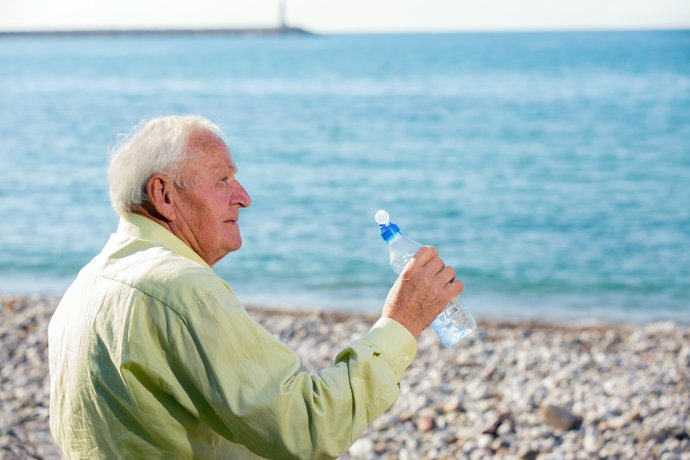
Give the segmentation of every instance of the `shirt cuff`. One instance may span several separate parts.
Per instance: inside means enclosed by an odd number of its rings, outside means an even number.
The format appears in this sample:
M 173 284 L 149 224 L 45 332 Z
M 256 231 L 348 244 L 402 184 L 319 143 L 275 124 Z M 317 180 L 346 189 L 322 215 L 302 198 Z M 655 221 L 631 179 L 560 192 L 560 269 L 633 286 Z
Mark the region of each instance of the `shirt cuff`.
M 402 375 L 403 371 L 410 365 L 416 354 L 417 350 L 417 342 L 413 335 L 402 325 L 398 322 L 388 317 L 381 317 L 374 325 L 366 337 L 365 340 L 381 351 L 384 356 L 393 364 L 399 376 Z

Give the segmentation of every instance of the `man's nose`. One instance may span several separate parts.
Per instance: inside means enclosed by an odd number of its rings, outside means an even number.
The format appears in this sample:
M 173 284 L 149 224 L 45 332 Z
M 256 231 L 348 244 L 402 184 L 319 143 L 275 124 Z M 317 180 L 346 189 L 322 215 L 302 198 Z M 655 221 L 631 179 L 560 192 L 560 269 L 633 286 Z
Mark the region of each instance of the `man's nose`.
M 251 199 L 248 193 L 244 187 L 238 182 L 237 183 L 238 188 L 237 193 L 234 201 L 242 207 L 245 208 L 251 205 Z

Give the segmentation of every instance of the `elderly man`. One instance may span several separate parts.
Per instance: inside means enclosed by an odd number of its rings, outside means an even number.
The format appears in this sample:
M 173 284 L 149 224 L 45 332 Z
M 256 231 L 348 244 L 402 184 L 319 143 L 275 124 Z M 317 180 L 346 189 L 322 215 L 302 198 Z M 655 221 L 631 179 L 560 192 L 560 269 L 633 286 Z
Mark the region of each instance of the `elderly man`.
M 428 246 L 420 250 L 391 289 L 380 318 L 366 335 L 339 352 L 333 366 L 314 373 L 303 372 L 296 354 L 252 320 L 227 284 L 210 269 L 227 254 L 240 248 L 239 212 L 250 205 L 250 196 L 236 178 L 237 168 L 216 126 L 203 117 L 173 116 L 155 119 L 141 125 L 112 156 L 109 173 L 110 200 L 121 218 L 118 228 L 100 253 L 84 267 L 63 297 L 51 321 L 49 331 L 51 387 L 51 431 L 68 458 L 323 458 L 341 456 L 372 420 L 390 407 L 399 394 L 399 379 L 416 353 L 416 337 L 462 288 L 452 268 L 446 267 L 436 251 Z

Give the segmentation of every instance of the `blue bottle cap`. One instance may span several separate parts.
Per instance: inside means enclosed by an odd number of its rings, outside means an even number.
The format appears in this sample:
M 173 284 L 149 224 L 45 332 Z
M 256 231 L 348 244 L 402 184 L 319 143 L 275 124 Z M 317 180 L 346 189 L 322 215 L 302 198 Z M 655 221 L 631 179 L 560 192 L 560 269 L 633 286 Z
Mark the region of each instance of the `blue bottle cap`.
M 380 226 L 380 234 L 384 241 L 389 242 L 397 236 L 400 236 L 401 234 L 399 227 L 395 224 L 390 221 L 390 217 L 387 211 L 383 210 L 378 210 L 374 217 L 376 221 Z
M 390 222 L 387 224 L 380 224 L 380 234 L 382 239 L 387 242 L 402 234 L 399 228 L 395 223 Z

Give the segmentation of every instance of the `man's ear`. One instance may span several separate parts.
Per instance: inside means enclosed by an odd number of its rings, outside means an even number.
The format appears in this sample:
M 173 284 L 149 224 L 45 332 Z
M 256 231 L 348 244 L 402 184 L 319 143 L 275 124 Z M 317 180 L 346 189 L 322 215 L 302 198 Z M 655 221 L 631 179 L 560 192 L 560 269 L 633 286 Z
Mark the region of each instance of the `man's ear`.
M 150 205 L 156 213 L 168 221 L 174 221 L 176 217 L 176 213 L 174 203 L 176 196 L 176 192 L 173 181 L 168 177 L 162 174 L 156 173 L 149 178 L 146 185 L 146 189 L 148 196 Z

